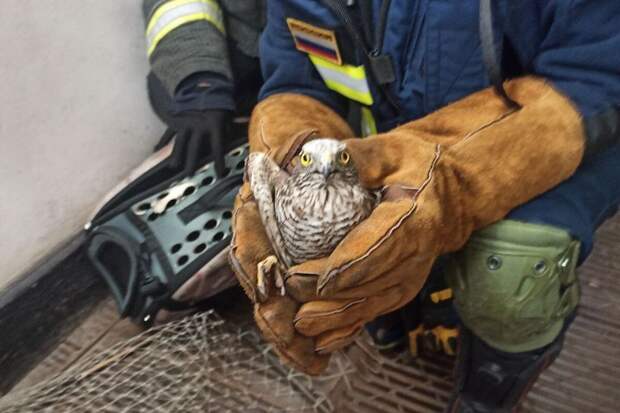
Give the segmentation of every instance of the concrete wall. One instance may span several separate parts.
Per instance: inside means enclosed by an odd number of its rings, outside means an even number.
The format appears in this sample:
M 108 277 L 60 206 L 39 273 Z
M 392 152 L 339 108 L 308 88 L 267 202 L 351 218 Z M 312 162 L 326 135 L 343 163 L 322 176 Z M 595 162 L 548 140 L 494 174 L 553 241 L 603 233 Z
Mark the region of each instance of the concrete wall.
M 0 16 L 0 155 L 0 289 L 43 256 L 79 230 L 99 198 L 132 168 L 147 156 L 164 128 L 150 111 L 143 79 L 148 70 L 143 35 L 143 27 L 140 0 L 3 0 Z

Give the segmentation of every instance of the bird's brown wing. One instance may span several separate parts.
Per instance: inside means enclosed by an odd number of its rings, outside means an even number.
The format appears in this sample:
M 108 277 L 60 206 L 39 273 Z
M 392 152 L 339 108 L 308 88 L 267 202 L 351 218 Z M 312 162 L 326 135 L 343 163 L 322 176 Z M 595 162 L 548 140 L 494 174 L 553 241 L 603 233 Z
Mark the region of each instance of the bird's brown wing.
M 274 197 L 275 187 L 282 184 L 288 176 L 287 172 L 283 170 L 272 160 L 266 154 L 259 152 L 254 152 L 249 155 L 247 172 L 251 188 L 258 207 L 262 222 L 278 259 L 282 265 L 288 268 L 292 265 L 292 260 L 286 249 L 284 240 L 278 228 L 278 223 L 276 219 Z

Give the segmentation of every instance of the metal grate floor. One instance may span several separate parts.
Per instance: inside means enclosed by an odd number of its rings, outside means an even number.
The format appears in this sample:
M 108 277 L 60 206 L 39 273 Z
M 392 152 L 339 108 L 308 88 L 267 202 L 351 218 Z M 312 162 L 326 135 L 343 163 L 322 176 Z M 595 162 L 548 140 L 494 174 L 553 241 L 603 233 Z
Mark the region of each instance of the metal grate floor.
M 620 410 L 620 317 L 620 245 L 620 214 L 602 227 L 597 235 L 598 243 L 592 255 L 579 272 L 583 296 L 578 316 L 569 330 L 561 356 L 538 380 L 523 407 L 523 412 L 568 413 L 614 413 Z M 406 353 L 389 357 L 380 356 L 360 340 L 361 344 L 350 349 L 348 355 L 358 370 L 344 379 L 329 392 L 337 411 L 345 413 L 406 412 L 426 413 L 443 411 L 452 389 L 452 359 L 446 357 L 411 359 Z M 118 321 L 112 302 L 108 300 L 49 356 L 18 385 L 17 389 L 23 389 L 52 376 L 78 361 L 117 342 L 135 335 L 140 330 L 125 321 Z M 215 310 L 227 320 L 237 323 L 244 323 L 251 313 L 245 300 L 224 297 L 214 303 Z
M 522 412 L 551 413 L 617 413 L 620 409 L 620 306 L 620 215 L 602 226 L 597 235 L 597 245 L 592 255 L 579 272 L 582 289 L 582 300 L 578 315 L 568 332 L 563 351 L 560 356 L 550 368 L 543 373 L 534 386 L 522 408 Z M 445 358 L 408 360 L 408 355 L 400 355 L 391 359 L 379 356 L 362 346 L 351 350 L 351 355 L 360 372 L 336 392 L 338 412 L 349 413 L 399 412 L 423 413 L 442 412 L 450 396 L 452 385 L 452 359 Z

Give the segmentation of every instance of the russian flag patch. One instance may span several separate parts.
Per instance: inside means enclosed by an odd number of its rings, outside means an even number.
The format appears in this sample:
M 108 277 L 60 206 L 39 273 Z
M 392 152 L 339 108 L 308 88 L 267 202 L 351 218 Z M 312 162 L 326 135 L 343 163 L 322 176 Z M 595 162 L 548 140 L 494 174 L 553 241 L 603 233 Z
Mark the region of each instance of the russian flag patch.
M 336 37 L 335 32 L 313 26 L 307 23 L 291 18 L 287 18 L 287 23 L 294 40 L 297 49 L 305 53 L 325 59 L 337 65 L 342 65 L 342 61 Z

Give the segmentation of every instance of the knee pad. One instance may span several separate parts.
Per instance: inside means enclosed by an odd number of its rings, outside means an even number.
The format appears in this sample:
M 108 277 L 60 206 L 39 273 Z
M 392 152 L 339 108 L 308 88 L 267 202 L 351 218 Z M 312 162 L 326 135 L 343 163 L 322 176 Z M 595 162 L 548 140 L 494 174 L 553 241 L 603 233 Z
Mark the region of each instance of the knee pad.
M 579 288 L 575 271 L 579 252 L 579 242 L 572 239 L 566 231 L 550 226 L 524 223 L 505 219 L 477 232 L 472 236 L 464 248 L 450 257 L 446 270 L 448 283 L 453 290 L 455 306 L 464 324 L 476 335 L 493 347 L 506 352 L 521 352 L 530 351 L 548 345 L 560 334 L 565 320 L 575 309 L 579 300 Z

